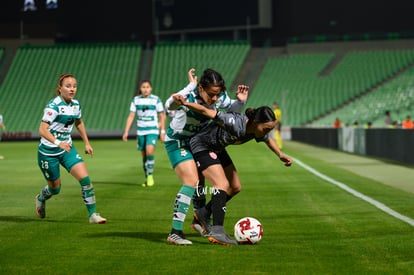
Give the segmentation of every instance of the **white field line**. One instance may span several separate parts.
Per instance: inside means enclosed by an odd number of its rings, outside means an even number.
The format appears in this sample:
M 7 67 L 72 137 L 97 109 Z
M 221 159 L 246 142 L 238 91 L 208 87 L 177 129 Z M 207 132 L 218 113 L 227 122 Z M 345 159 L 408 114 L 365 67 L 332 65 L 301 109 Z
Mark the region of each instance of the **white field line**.
M 332 184 L 355 196 L 355 197 L 359 198 L 376 207 L 386 213 L 404 222 L 405 222 L 414 227 L 414 219 L 403 215 L 395 211 L 384 204 L 369 197 L 349 187 L 343 183 L 335 180 L 321 173 L 309 166 L 297 159 L 293 158 L 293 161 L 300 166 L 311 173 Z

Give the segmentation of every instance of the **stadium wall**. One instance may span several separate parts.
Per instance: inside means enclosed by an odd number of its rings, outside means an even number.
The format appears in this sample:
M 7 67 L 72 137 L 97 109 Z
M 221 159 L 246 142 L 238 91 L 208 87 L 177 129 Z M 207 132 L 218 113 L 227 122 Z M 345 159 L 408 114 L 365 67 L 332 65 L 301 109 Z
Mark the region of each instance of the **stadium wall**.
M 414 131 L 402 129 L 373 129 L 353 128 L 351 127 L 338 129 L 330 128 L 298 128 L 292 127 L 291 133 L 292 140 L 323 147 L 371 157 L 375 157 L 398 162 L 405 164 L 414 164 Z

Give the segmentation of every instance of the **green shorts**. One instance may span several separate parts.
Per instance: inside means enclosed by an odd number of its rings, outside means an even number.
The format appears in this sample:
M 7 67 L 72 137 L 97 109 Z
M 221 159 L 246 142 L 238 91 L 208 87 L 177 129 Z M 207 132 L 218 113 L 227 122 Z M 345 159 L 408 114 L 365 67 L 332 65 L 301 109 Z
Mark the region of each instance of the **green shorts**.
M 186 142 L 178 140 L 171 140 L 173 141 L 169 141 L 165 142 L 165 147 L 171 164 L 174 169 L 178 164 L 188 160 L 193 160 L 193 156 L 190 150 L 188 142 Z
M 147 135 L 138 135 L 137 138 L 138 146 L 137 144 L 137 149 L 140 151 L 144 151 L 147 146 L 151 145 L 155 147 L 157 143 L 159 136 L 160 135 L 153 134 L 149 134 Z
M 69 173 L 72 167 L 81 162 L 84 161 L 73 146 L 69 152 L 65 152 L 59 155 L 53 156 L 44 155 L 38 151 L 38 164 L 46 180 L 51 181 L 57 180 L 60 176 L 60 169 L 59 164 L 61 164 Z

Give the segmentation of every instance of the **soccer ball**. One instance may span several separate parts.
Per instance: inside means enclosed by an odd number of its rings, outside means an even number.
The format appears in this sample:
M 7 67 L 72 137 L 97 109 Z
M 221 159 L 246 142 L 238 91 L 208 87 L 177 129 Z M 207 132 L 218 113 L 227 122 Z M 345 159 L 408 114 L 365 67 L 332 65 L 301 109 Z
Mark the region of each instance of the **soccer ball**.
M 262 225 L 257 219 L 250 217 L 245 217 L 236 222 L 236 223 L 234 227 L 234 236 L 236 240 L 239 244 L 253 244 L 257 243 L 261 240 L 263 233 L 263 229 Z

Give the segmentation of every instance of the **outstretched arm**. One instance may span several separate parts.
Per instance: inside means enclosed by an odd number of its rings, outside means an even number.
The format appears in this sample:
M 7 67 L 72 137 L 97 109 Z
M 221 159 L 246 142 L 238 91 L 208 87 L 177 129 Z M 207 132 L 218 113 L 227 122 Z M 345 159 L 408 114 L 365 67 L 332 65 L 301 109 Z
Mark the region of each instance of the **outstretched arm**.
M 212 118 L 216 117 L 217 111 L 212 109 L 209 109 L 202 105 L 201 104 L 186 102 L 183 96 L 178 94 L 174 95 L 173 94 L 174 101 L 176 104 L 185 106 L 191 110 L 200 114 L 208 118 Z
M 237 100 L 232 100 L 232 104 L 231 105 L 228 109 L 228 111 L 236 112 L 240 113 L 244 106 L 247 100 L 249 91 L 249 86 L 245 85 L 238 85 L 237 91 L 236 92 L 236 96 Z
M 173 96 L 179 94 L 186 97 L 187 95 L 197 87 L 197 76 L 194 74 L 196 69 L 192 68 L 187 73 L 189 84 L 184 88 L 178 92 L 169 97 L 166 101 L 165 106 L 166 111 L 170 111 L 175 110 L 179 107 L 174 99 Z
M 269 138 L 266 142 L 267 145 L 269 149 L 275 153 L 279 158 L 281 161 L 285 163 L 285 166 L 289 166 L 288 167 L 292 165 L 292 161 L 287 155 L 283 154 L 281 150 L 278 147 L 276 143 L 273 139 Z

